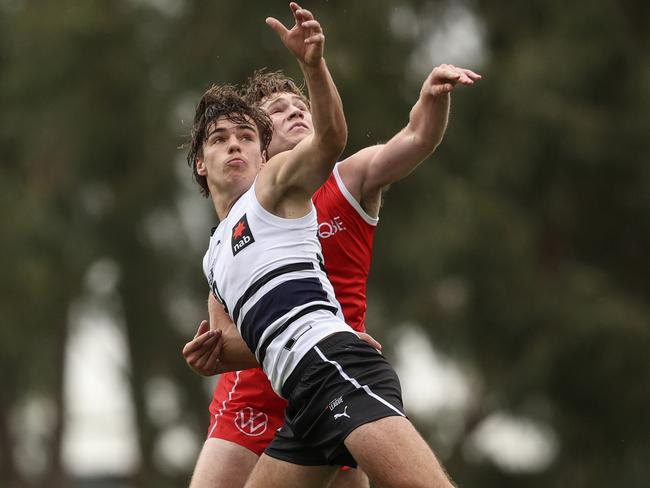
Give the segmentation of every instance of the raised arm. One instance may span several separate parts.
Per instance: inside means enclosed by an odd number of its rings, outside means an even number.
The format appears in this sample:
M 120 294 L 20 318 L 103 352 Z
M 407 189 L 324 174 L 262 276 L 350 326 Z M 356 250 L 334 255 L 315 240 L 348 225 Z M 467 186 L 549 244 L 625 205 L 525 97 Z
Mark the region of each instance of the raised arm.
M 287 49 L 296 57 L 304 75 L 310 99 L 314 132 L 301 141 L 296 147 L 272 158 L 260 174 L 257 194 L 260 202 L 273 213 L 281 202 L 290 201 L 307 203 L 316 189 L 322 185 L 329 176 L 335 163 L 343 150 L 347 140 L 347 129 L 341 100 L 323 57 L 325 36 L 320 25 L 309 11 L 301 8 L 295 3 L 290 3 L 296 24 L 289 30 L 275 18 L 266 19 L 267 24 L 274 29 Z
M 447 125 L 450 103 L 450 94 L 457 85 L 471 85 L 482 77 L 471 70 L 444 64 L 433 69 L 423 84 L 417 101 L 410 112 L 408 124 L 385 144 L 370 147 L 362 150 L 343 161 L 341 169 L 347 187 L 360 201 L 378 192 L 383 188 L 405 177 L 419 165 L 442 141 Z

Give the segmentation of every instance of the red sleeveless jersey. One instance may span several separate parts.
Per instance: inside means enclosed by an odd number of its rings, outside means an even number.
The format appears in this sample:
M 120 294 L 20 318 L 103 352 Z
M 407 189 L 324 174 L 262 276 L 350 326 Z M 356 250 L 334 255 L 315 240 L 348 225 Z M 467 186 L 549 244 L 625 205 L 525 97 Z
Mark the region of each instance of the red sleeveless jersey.
M 374 235 L 378 219 L 368 215 L 347 189 L 340 178 L 337 165 L 324 185 L 312 197 L 317 213 L 319 238 L 323 251 L 326 271 L 335 291 L 336 296 L 341 306 L 347 324 L 358 331 L 365 332 L 366 298 L 366 285 L 370 269 Z

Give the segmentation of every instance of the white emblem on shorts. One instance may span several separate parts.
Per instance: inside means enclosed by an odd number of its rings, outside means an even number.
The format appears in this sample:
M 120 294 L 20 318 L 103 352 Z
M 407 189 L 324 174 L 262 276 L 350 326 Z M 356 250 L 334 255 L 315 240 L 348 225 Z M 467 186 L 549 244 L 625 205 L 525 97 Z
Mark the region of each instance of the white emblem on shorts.
M 339 397 L 333 400 L 328 404 L 327 408 L 331 411 L 343 402 L 342 396 L 339 396 Z
M 245 407 L 237 412 L 234 422 L 236 427 L 244 434 L 248 436 L 258 436 L 262 434 L 267 430 L 268 422 L 268 417 L 266 413 L 262 412 L 257 412 L 250 407 Z
M 341 417 L 345 417 L 350 418 L 350 417 L 347 413 L 347 405 L 346 405 L 343 413 L 335 414 L 334 415 L 334 420 L 336 420 L 340 418 Z

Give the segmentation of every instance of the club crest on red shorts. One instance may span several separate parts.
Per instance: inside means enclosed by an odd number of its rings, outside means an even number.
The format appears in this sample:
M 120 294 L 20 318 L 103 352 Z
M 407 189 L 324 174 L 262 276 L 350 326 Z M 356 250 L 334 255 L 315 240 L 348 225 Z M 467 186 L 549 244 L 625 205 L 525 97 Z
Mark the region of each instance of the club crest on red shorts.
M 267 430 L 268 424 L 268 416 L 265 412 L 256 411 L 250 407 L 244 407 L 238 411 L 234 420 L 235 426 L 244 434 L 250 436 L 258 436 L 262 434 Z

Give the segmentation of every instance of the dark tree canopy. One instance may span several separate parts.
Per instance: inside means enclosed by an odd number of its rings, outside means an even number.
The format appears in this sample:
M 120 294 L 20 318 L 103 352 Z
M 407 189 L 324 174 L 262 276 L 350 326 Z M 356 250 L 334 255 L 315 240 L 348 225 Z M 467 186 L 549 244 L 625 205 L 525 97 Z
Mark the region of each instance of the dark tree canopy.
M 446 431 L 444 418 L 414 418 L 461 487 L 636 486 L 648 485 L 650 378 L 650 137 L 650 3 L 639 0 L 492 2 L 401 1 L 348 2 L 332 0 L 305 2 L 322 23 L 327 37 L 326 58 L 344 101 L 350 134 L 346 154 L 387 139 L 404 125 L 428 69 L 450 50 L 452 21 L 460 11 L 470 13 L 482 44 L 470 67 L 484 75 L 479 85 L 453 93 L 449 129 L 440 148 L 411 176 L 393 186 L 385 195 L 370 281 L 368 329 L 383 342 L 390 358 L 392 331 L 404 322 L 418 323 L 438 349 L 473 375 L 473 407 L 459 416 L 460 432 L 442 448 L 434 444 Z M 202 317 L 207 291 L 199 263 L 214 214 L 193 183 L 180 146 L 190 130 L 194 103 L 212 82 L 238 83 L 262 65 L 299 76 L 297 65 L 263 21 L 269 14 L 290 22 L 285 1 L 120 0 L 105 2 L 9 0 L 0 2 L 0 366 L 0 486 L 71 486 L 61 460 L 61 443 L 66 420 L 63 387 L 66 339 L 75 333 L 70 310 L 81 301 L 96 304 L 123 324 L 131 367 L 126 372 L 135 409 L 141 462 L 133 480 L 135 487 L 185 485 L 189 472 L 169 472 L 154 455 L 165 426 L 148 414 L 146 392 L 151 380 L 165 377 L 177 387 L 183 414 L 171 422 L 192 429 L 201 440 L 207 420 L 207 400 L 202 382 L 188 370 L 179 351 Z M 473 432 L 483 420 L 502 411 L 547 425 L 558 440 L 558 454 L 542 472 L 517 473 L 468 454 Z M 33 396 L 48 398 L 55 414 L 42 448 L 47 462 L 36 478 L 25 477 L 17 448 L 15 414 Z M 116 287 L 107 295 L 94 293 L 87 274 L 96 262 L 109 262 L 120 272 Z M 193 304 L 183 316 L 182 298 Z

